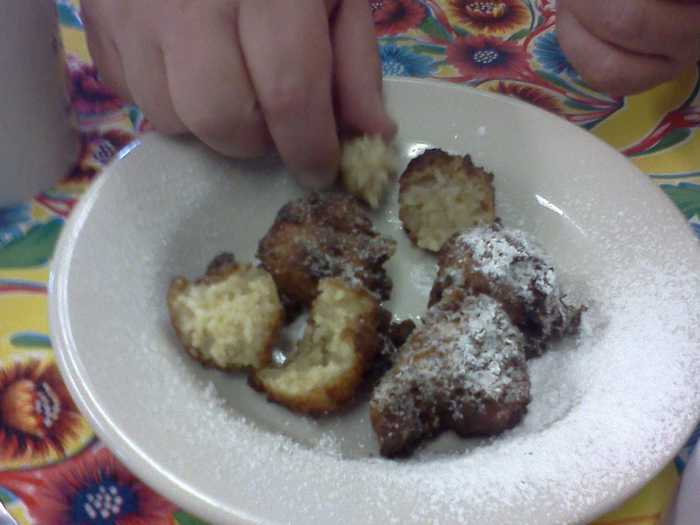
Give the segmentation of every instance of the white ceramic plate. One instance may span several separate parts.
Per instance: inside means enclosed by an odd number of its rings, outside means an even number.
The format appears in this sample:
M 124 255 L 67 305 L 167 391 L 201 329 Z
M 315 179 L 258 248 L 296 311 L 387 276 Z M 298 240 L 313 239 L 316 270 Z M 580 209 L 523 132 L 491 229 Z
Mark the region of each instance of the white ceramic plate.
M 408 462 L 379 459 L 364 404 L 342 417 L 314 421 L 291 414 L 248 389 L 243 378 L 204 369 L 182 354 L 168 325 L 164 299 L 169 280 L 180 273 L 194 278 L 219 251 L 232 249 L 240 260 L 249 259 L 282 203 L 301 193 L 276 162 L 232 163 L 195 144 L 150 136 L 105 172 L 72 215 L 59 244 L 51 279 L 50 322 L 60 367 L 72 393 L 98 433 L 138 475 L 163 494 L 204 519 L 219 523 L 363 523 L 560 524 L 587 521 L 623 501 L 665 465 L 688 436 L 700 412 L 700 321 L 700 249 L 675 207 L 628 161 L 584 131 L 523 103 L 442 83 L 390 80 L 386 86 L 387 104 L 400 125 L 399 145 L 405 161 L 428 144 L 467 154 L 496 173 L 497 209 L 506 224 L 531 231 L 554 257 L 567 288 L 589 305 L 583 337 L 566 341 L 541 359 L 531 361 L 532 401 L 523 423 L 496 439 L 461 441 L 446 435 Z M 412 248 L 397 225 L 396 194 L 375 220 L 379 228 L 399 240 L 399 253 L 389 265 L 396 289 L 391 306 L 400 317 L 422 313 L 434 268 L 432 259 Z

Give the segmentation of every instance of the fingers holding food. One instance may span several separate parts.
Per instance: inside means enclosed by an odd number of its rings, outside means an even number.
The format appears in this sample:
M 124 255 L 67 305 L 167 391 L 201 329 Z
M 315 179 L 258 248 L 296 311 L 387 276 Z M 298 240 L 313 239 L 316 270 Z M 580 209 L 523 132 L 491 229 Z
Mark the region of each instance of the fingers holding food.
M 341 157 L 340 164 L 341 178 L 344 186 L 348 191 L 368 204 L 375 209 L 379 207 L 397 170 L 397 160 L 395 150 L 383 140 L 381 136 L 361 136 L 345 141 L 341 146 Z

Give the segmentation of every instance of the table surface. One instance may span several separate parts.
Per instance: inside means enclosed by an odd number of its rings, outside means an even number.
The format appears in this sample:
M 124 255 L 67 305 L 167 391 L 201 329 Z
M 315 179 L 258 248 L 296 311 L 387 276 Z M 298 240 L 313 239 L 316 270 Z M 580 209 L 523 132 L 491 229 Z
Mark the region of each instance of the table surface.
M 72 402 L 56 368 L 48 334 L 46 291 L 50 259 L 61 227 L 81 194 L 115 153 L 149 127 L 137 108 L 121 103 L 101 85 L 89 60 L 76 0 L 57 0 L 71 88 L 71 98 L 83 140 L 80 156 L 71 172 L 55 187 L 29 201 L 0 210 L 0 499 L 21 524 L 45 525 L 95 523 L 87 510 L 94 501 L 109 502 L 113 520 L 98 523 L 201 524 L 142 484 L 101 444 Z M 700 238 L 700 79 L 699 69 L 688 70 L 677 80 L 640 95 L 616 99 L 589 89 L 565 60 L 556 38 L 554 0 L 501 0 L 505 7 L 489 17 L 474 17 L 462 0 L 371 0 L 384 74 L 443 79 L 522 99 L 584 127 L 626 155 L 676 203 Z M 677 488 L 683 467 L 700 433 L 700 428 L 674 461 L 624 506 L 594 522 L 598 525 L 654 525 L 662 523 Z M 446 52 L 452 46 L 468 46 L 473 52 L 456 61 Z M 486 64 L 473 59 L 481 48 L 498 58 Z

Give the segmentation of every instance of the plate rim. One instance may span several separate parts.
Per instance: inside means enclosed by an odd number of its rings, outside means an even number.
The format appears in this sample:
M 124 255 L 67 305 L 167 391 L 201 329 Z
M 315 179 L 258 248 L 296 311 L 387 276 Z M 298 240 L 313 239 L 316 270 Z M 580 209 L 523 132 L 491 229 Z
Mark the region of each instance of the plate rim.
M 233 507 L 225 507 L 179 481 L 164 470 L 160 470 L 138 444 L 129 440 L 95 400 L 76 360 L 76 345 L 71 332 L 70 324 L 66 322 L 67 280 L 72 253 L 81 229 L 108 179 L 113 175 L 114 165 L 136 150 L 148 147 L 149 143 L 162 140 L 158 134 L 152 133 L 140 137 L 121 150 L 97 177 L 75 207 L 64 225 L 51 262 L 48 283 L 48 302 L 49 324 L 56 362 L 72 397 L 96 434 L 121 461 L 136 475 L 164 497 L 196 516 L 215 523 L 224 523 L 234 519 L 243 525 L 273 523 L 263 518 L 254 517 Z M 441 90 L 463 91 L 482 97 L 486 97 L 533 112 L 552 121 L 569 126 L 581 136 L 594 141 L 625 161 L 637 175 L 643 177 L 649 187 L 659 191 L 658 186 L 626 157 L 611 146 L 591 133 L 555 115 L 533 105 L 507 96 L 445 81 L 397 77 L 385 77 L 385 85 L 394 86 L 410 85 Z M 685 440 L 674 449 L 667 451 L 663 458 L 657 456 L 656 466 L 632 482 L 625 485 L 624 489 L 615 494 L 586 507 L 579 517 L 585 523 L 615 508 L 637 492 L 666 467 L 694 430 L 698 422 L 688 421 L 684 430 Z M 689 243 L 695 239 L 680 210 L 669 199 L 667 204 L 685 224 Z

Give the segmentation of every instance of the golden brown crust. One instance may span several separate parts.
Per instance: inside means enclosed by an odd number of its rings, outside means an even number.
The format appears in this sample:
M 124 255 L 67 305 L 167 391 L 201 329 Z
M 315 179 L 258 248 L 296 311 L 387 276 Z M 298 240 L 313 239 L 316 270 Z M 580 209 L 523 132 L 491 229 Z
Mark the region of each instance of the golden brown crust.
M 205 275 L 209 276 L 217 274 L 221 272 L 226 272 L 227 269 L 232 266 L 236 266 L 236 260 L 234 254 L 227 252 L 222 252 L 213 258 L 208 265 L 206 269 Z
M 454 163 L 458 158 L 463 164 L 466 176 L 475 176 L 476 174 L 472 173 L 472 169 L 481 169 L 476 167 L 472 161 L 470 155 L 459 156 L 450 154 L 439 148 L 426 149 L 422 154 L 421 154 L 410 161 L 404 173 L 409 173 L 409 177 L 418 172 L 432 169 L 437 166 Z M 409 182 L 403 180 L 403 175 L 401 182 L 405 184 Z
M 439 149 L 430 149 L 411 160 L 399 180 L 399 217 L 410 240 L 419 247 L 436 252 L 447 238 L 455 232 L 482 222 L 489 223 L 495 220 L 495 197 L 493 185 L 493 175 L 473 163 L 469 154 L 462 157 L 449 154 Z M 440 198 L 439 191 L 454 192 L 454 183 L 462 183 L 465 187 L 471 184 L 479 189 L 484 195 L 478 195 L 473 191 L 465 193 L 465 197 L 474 202 L 455 201 L 450 203 L 440 202 L 441 213 L 445 215 L 444 224 L 457 212 L 456 208 L 468 205 L 475 210 L 473 213 L 454 219 L 455 224 L 449 226 L 449 232 L 435 232 L 435 237 L 440 239 L 432 243 L 425 233 L 418 232 L 418 225 L 425 229 L 428 215 L 422 217 L 423 209 L 430 210 L 431 215 L 436 211 L 423 203 L 417 209 L 413 203 L 409 203 L 409 193 L 413 190 L 423 190 L 433 198 Z M 452 183 L 445 189 L 444 178 L 449 178 Z M 437 177 L 438 172 L 442 177 Z
M 194 359 L 204 366 L 225 371 L 239 371 L 242 367 L 236 365 L 226 366 L 219 365 L 211 358 L 205 355 L 193 345 L 188 342 L 188 338 L 181 328 L 178 313 L 175 306 L 177 298 L 188 291 L 192 285 L 201 285 L 208 286 L 225 280 L 231 275 L 239 271 L 243 267 L 235 262 L 233 255 L 228 253 L 222 253 L 217 256 L 209 263 L 205 274 L 197 278 L 194 283 L 190 283 L 185 277 L 179 276 L 172 280 L 169 287 L 166 300 L 170 322 L 173 329 L 184 350 Z M 258 366 L 263 367 L 269 365 L 272 359 L 272 351 L 284 324 L 284 309 L 280 308 L 276 317 L 272 320 L 267 338 L 263 344 L 263 348 L 258 354 Z
M 323 281 L 332 281 L 332 286 L 343 289 L 355 296 L 352 300 L 364 303 L 365 311 L 354 319 L 350 325 L 345 327 L 338 338 L 350 345 L 353 351 L 349 363 L 330 378 L 312 386 L 310 377 L 307 389 L 300 393 L 292 394 L 274 386 L 270 380 L 270 368 L 251 372 L 248 383 L 257 390 L 266 394 L 269 400 L 280 404 L 293 411 L 315 416 L 320 416 L 339 411 L 351 403 L 367 372 L 380 349 L 382 341 L 380 334 L 381 314 L 379 304 L 374 296 L 361 287 L 351 287 L 339 280 L 330 278 Z M 285 366 L 292 366 L 299 353 L 311 350 L 311 347 L 303 348 L 304 340 L 311 341 L 312 332 L 317 329 L 313 310 L 323 308 L 323 291 L 312 306 L 311 313 L 300 348 Z M 273 372 L 278 377 L 282 377 L 284 367 Z M 319 347 L 312 351 L 322 351 Z
M 271 228 L 259 244 L 258 256 L 264 268 L 271 273 L 286 303 L 290 308 L 296 305 L 309 305 L 317 295 L 319 280 L 326 277 L 341 276 L 351 281 L 356 279 L 383 299 L 389 298 L 392 284 L 382 265 L 395 253 L 396 246 L 393 240 L 382 237 L 373 230 L 372 224 L 357 200 L 349 195 L 332 193 L 323 195 L 313 194 L 286 204 L 280 211 Z
M 314 268 L 322 268 L 321 256 L 306 247 L 316 245 L 313 231 L 303 225 L 299 224 L 276 221 L 265 237 L 261 240 L 258 255 L 264 267 L 272 274 L 279 289 L 290 306 L 296 304 L 309 304 L 315 298 L 319 272 Z

